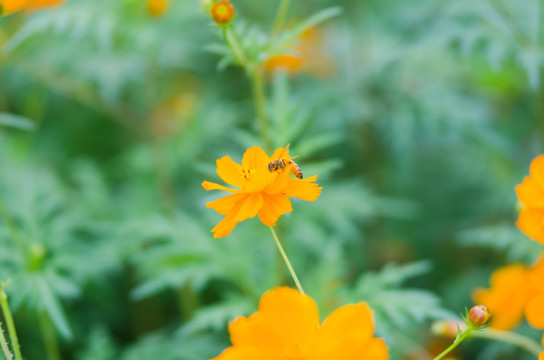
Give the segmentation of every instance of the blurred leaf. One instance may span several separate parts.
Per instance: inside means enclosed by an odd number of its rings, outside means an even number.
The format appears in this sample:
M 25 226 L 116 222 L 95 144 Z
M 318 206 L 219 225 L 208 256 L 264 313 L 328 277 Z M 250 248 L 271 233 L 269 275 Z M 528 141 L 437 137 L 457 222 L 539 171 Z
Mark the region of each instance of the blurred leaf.
M 22 130 L 34 130 L 36 125 L 33 121 L 29 119 L 18 115 L 6 113 L 0 113 L 0 126 L 4 126 L 11 127 Z

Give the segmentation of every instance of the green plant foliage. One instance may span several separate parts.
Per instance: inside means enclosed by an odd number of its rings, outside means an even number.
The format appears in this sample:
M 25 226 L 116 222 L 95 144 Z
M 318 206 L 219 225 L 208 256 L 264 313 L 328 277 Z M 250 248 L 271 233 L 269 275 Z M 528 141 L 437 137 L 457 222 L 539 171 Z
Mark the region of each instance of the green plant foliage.
M 150 15 L 143 0 L 69 0 L 60 6 L 0 16 L 0 280 L 12 279 L 7 291 L 25 359 L 128 360 L 152 359 L 193 360 L 212 359 L 229 345 L 228 322 L 256 311 L 261 294 L 277 286 L 294 286 L 268 230 L 256 217 L 240 223 L 227 238 L 214 239 L 210 231 L 223 217 L 205 206 L 226 193 L 203 190 L 203 180 L 224 183 L 216 172 L 216 160 L 227 155 L 239 163 L 248 147 L 286 147 L 307 178 L 316 174 L 323 193 L 314 203 L 292 199 L 293 212 L 282 216 L 275 229 L 307 293 L 317 302 L 322 318 L 344 304 L 366 301 L 373 310 L 377 336 L 385 338 L 392 360 L 403 359 L 416 353 L 427 359 L 436 355 L 430 347 L 437 339 L 430 331 L 432 321 L 455 318 L 469 304 L 473 288 L 489 285 L 489 276 L 495 268 L 514 262 L 532 264 L 542 253 L 542 245 L 528 238 L 514 225 L 517 217 L 515 188 L 529 172 L 530 160 L 542 152 L 544 134 L 542 77 L 543 7 L 537 0 L 441 1 L 357 0 L 291 2 L 281 30 L 271 36 L 277 3 L 232 0 L 237 13 L 228 30 L 251 63 L 240 62 L 224 39 L 227 31 L 213 23 L 202 1 L 171 1 L 163 16 Z M 521 359 L 528 354 L 512 346 L 474 339 L 459 347 L 459 359 Z M 301 57 L 298 66 L 256 71 L 270 56 L 287 54 Z M 543 334 L 524 323 L 515 331 L 537 341 Z M 260 80 L 265 101 L 260 112 L 254 95 Z M 263 139 L 262 118 L 266 119 L 268 139 Z

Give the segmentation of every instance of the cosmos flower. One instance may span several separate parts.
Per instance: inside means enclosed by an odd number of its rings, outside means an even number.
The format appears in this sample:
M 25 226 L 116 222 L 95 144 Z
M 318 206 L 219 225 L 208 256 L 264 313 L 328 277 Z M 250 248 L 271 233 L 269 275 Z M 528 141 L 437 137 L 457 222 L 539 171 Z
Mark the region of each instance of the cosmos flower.
M 147 0 L 147 10 L 149 14 L 155 17 L 159 17 L 161 16 L 168 10 L 169 6 L 169 1 L 167 0 Z
M 539 356 L 539 360 L 544 360 L 544 352 L 540 352 L 542 353 Z M 541 341 L 541 342 L 544 347 L 544 334 Z
M 523 319 L 524 309 L 529 293 L 529 278 L 530 272 L 529 268 L 521 264 L 514 264 L 495 270 L 491 276 L 489 289 L 477 289 L 473 294 L 473 299 L 475 303 L 485 305 L 488 309 L 492 316 L 490 327 L 501 330 L 509 330 L 513 328 Z
M 518 221 L 516 223 L 521 230 L 532 239 L 544 244 L 544 155 L 540 155 L 531 162 L 530 169 L 530 175 L 525 177 L 522 183 L 516 186 L 516 190 L 519 200 L 522 204 L 523 208 L 520 213 Z
M 0 13 L 2 15 L 6 15 L 24 9 L 28 11 L 33 11 L 45 7 L 52 6 L 63 3 L 65 0 L 2 0 L 0 3 L 0 7 L 2 10 Z
M 544 259 L 543 255 L 538 262 L 534 265 L 531 268 L 529 276 L 529 293 L 525 308 L 525 317 L 530 325 L 536 328 L 544 329 Z
M 373 360 L 384 360 L 388 358 L 387 348 L 383 340 L 373 337 L 374 327 L 371 310 L 366 303 L 353 304 L 342 306 L 329 315 L 324 322 L 320 324 L 318 309 L 312 298 L 286 286 L 268 290 L 261 298 L 258 311 L 248 317 L 239 317 L 230 323 L 229 328 L 232 345 L 213 360 L 352 360 L 356 359 Z
M 490 327 L 501 330 L 511 330 L 525 317 L 528 323 L 535 328 L 544 329 L 544 281 L 544 255 L 535 264 L 530 267 L 520 264 L 513 264 L 496 270 L 490 277 L 490 289 L 478 289 L 473 294 L 473 299 L 476 303 L 480 303 L 488 307 L 489 311 L 492 315 Z
M 210 14 L 213 20 L 218 24 L 222 26 L 228 25 L 235 15 L 235 10 L 232 4 L 228 0 L 224 0 L 218 2 L 213 5 L 211 9 Z
M 291 159 L 286 148 L 278 148 L 270 158 L 260 147 L 254 146 L 246 151 L 243 157 L 241 165 L 233 161 L 228 155 L 217 160 L 217 172 L 224 182 L 240 189 L 229 188 L 212 182 L 204 181 L 201 185 L 207 190 L 223 190 L 233 194 L 205 204 L 225 216 L 211 231 L 215 238 L 227 236 L 235 227 L 238 223 L 258 215 L 260 220 L 267 226 L 275 226 L 277 220 L 283 214 L 292 211 L 290 198 L 294 197 L 308 201 L 315 201 L 321 193 L 321 189 L 315 182 L 317 175 L 303 179 L 295 178 L 290 174 L 298 169 Z M 272 171 L 270 166 L 275 160 L 282 162 L 282 168 Z

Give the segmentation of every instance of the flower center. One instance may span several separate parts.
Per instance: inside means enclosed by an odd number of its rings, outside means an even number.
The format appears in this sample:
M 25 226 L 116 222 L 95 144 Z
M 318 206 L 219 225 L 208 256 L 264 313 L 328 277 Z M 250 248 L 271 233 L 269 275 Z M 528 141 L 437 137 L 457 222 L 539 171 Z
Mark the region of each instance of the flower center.
M 242 169 L 242 174 L 245 179 L 249 181 L 253 176 L 255 174 L 255 170 L 253 169 Z

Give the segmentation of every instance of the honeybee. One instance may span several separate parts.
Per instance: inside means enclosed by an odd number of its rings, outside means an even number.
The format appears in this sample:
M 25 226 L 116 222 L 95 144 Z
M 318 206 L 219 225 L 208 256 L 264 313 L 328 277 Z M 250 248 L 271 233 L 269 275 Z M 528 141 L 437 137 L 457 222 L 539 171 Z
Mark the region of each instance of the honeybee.
M 280 158 L 272 160 L 268 165 L 268 170 L 271 172 L 276 172 L 282 170 L 283 172 L 287 166 L 292 165 L 290 170 L 293 175 L 299 179 L 303 179 L 303 174 L 301 168 L 294 161 L 285 159 L 280 157 Z M 284 151 L 288 153 L 289 143 Z

